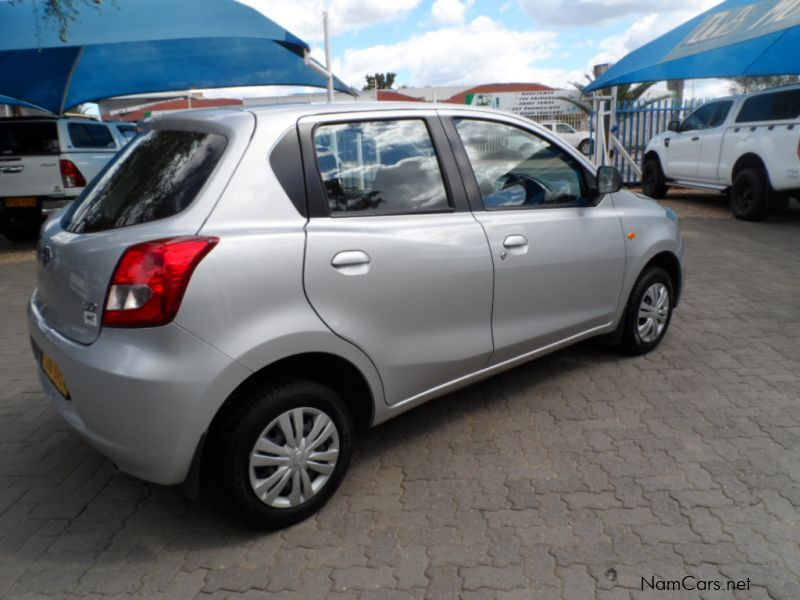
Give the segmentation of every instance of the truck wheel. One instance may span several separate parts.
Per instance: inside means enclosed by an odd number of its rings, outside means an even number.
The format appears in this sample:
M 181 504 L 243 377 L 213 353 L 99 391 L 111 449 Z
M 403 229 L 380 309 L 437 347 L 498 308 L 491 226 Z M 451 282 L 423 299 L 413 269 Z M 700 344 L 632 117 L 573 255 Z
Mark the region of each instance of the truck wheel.
M 578 144 L 578 149 L 583 155 L 588 156 L 592 153 L 592 144 L 590 139 L 584 139 Z
M 738 173 L 735 177 L 729 192 L 729 199 L 731 210 L 736 218 L 749 221 L 761 221 L 767 216 L 770 191 L 770 185 L 762 168 L 747 168 Z
M 39 219 L 17 218 L 9 218 L 6 223 L 3 232 L 6 238 L 10 241 L 16 243 L 26 242 L 36 239 L 39 233 L 40 223 Z
M 262 529 L 283 528 L 309 517 L 322 507 L 333 494 L 343 479 L 351 459 L 354 425 L 347 406 L 333 390 L 309 380 L 296 379 L 259 389 L 252 389 L 242 397 L 240 409 L 229 415 L 216 431 L 212 447 L 218 454 L 215 473 L 218 490 L 225 498 L 227 506 L 252 527 Z
M 641 186 L 644 194 L 652 198 L 661 199 L 665 197 L 668 189 L 660 163 L 657 158 L 650 158 L 645 162 L 642 174 Z

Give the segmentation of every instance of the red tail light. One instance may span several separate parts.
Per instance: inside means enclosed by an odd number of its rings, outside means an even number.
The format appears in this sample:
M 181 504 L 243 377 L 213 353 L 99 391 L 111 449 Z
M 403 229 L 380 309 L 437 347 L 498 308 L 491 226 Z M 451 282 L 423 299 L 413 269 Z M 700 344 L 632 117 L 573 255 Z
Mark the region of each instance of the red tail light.
M 133 245 L 126 250 L 114 272 L 108 293 L 103 320 L 104 326 L 117 327 L 146 327 L 163 325 L 172 321 L 178 310 L 194 269 L 219 241 L 217 237 L 177 237 Z
M 76 187 L 82 187 L 86 186 L 86 180 L 76 165 L 70 160 L 63 159 L 59 161 L 63 184 L 65 188 Z

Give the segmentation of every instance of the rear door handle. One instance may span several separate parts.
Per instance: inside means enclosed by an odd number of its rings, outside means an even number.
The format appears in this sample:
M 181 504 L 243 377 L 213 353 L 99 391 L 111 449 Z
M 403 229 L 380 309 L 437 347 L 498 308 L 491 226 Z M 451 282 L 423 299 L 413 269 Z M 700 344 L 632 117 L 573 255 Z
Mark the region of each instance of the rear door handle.
M 516 234 L 508 235 L 503 242 L 503 246 L 508 249 L 522 247 L 527 245 L 528 241 L 526 237 L 522 235 Z
M 362 251 L 355 250 L 343 251 L 336 254 L 331 261 L 331 265 L 339 272 L 346 275 L 358 275 L 368 273 L 371 260 L 368 254 Z
M 691 141 L 697 141 L 701 138 L 698 136 L 696 136 L 691 138 Z

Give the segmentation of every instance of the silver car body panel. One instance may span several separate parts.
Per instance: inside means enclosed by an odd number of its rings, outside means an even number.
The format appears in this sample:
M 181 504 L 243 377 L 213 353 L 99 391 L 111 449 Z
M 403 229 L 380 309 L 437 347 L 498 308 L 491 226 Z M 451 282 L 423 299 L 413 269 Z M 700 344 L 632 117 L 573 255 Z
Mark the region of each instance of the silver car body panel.
M 542 128 L 520 117 L 477 109 L 429 105 L 351 103 L 190 112 L 153 120 L 152 128 L 225 131 L 230 143 L 214 174 L 191 206 L 174 217 L 141 225 L 85 235 L 68 234 L 51 218 L 41 239 L 58 260 L 40 268 L 39 285 L 29 308 L 29 328 L 35 344 L 61 366 L 73 397 L 65 401 L 40 369 L 43 387 L 65 419 L 125 471 L 158 483 L 179 483 L 185 477 L 198 442 L 225 400 L 252 375 L 282 359 L 306 353 L 328 353 L 348 361 L 362 374 L 372 395 L 374 425 L 414 406 L 576 341 L 615 330 L 636 277 L 653 256 L 666 251 L 682 259 L 683 249 L 677 224 L 655 203 L 622 191 L 602 199 L 596 207 L 502 212 L 468 211 L 422 215 L 306 218 L 294 207 L 269 164 L 270 151 L 280 138 L 305 118 L 345 120 L 367 116 L 476 115 L 521 126 L 563 148 L 589 169 L 594 168 L 582 155 Z M 126 246 L 151 239 L 198 232 L 221 240 L 197 267 L 172 325 L 141 329 L 89 328 L 73 312 L 84 300 L 102 303 L 115 265 Z M 529 251 L 501 262 L 497 253 L 507 235 L 525 234 Z M 331 264 L 338 252 L 363 252 L 369 256 L 369 267 L 343 270 Z M 558 315 L 557 304 L 569 307 L 569 316 Z M 571 250 L 560 254 L 550 244 Z

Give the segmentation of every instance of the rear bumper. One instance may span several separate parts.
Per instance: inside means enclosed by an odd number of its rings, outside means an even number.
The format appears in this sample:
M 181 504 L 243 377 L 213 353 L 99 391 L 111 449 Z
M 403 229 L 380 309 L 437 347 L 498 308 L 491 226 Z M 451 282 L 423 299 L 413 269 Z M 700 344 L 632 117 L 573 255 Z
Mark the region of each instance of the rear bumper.
M 77 196 L 35 196 L 37 205 L 29 207 L 7 207 L 5 202 L 6 198 L 0 196 L 0 218 L 5 217 L 14 217 L 18 216 L 33 217 L 40 215 L 46 217 L 56 211 L 69 205 Z
M 70 392 L 70 399 L 66 400 L 39 366 L 38 373 L 42 387 L 61 416 L 95 448 L 114 462 L 122 471 L 151 482 L 168 485 L 182 483 L 186 477 L 197 445 L 223 401 L 250 372 L 238 363 L 176 325 L 145 329 L 104 329 L 93 344 L 85 346 L 65 338 L 47 325 L 33 300 L 28 307 L 30 337 L 39 349 L 55 361 L 62 371 Z

